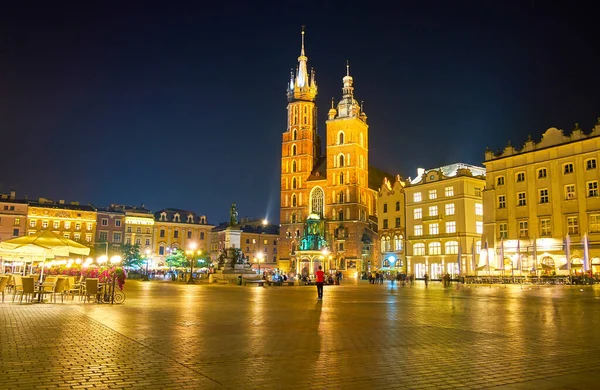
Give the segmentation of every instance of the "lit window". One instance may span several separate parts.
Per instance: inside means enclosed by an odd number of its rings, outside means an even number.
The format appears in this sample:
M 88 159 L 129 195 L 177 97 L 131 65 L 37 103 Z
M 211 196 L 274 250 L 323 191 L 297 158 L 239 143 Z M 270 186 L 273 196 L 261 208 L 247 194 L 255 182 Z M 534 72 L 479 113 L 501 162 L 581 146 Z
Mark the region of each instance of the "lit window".
M 91 223 L 87 223 L 87 227 L 86 225 L 88 231 L 91 231 L 93 227 L 93 224 Z
M 394 250 L 397 251 L 401 251 L 402 249 L 402 236 L 395 235 L 394 238 Z
M 445 205 L 445 214 L 448 215 L 454 215 L 455 213 L 455 207 L 453 203 L 450 203 Z
M 586 160 L 586 168 L 587 170 L 596 169 L 597 165 L 596 159 L 588 159 L 590 160 Z
M 571 200 L 576 199 L 575 185 L 571 184 L 565 186 L 565 199 L 567 200 Z
M 48 221 L 44 220 L 43 222 L 42 220 L 42 228 L 44 228 L 44 229 L 48 227 Z
M 528 221 L 524 220 L 525 221 L 519 221 L 519 237 L 523 238 L 527 238 L 528 236 Z
M 587 183 L 588 185 L 588 197 L 597 197 L 598 195 L 598 181 L 592 181 Z
M 14 218 L 13 225 L 14 226 L 19 226 L 20 224 L 20 218 Z
M 600 214 L 591 214 L 589 218 L 589 229 L 590 233 L 599 233 L 600 231 Z
M 418 243 L 413 245 L 413 255 L 418 256 L 426 255 L 425 254 L 425 244 L 421 243 Z
M 149 246 L 150 244 L 150 239 L 148 238 L 146 238 L 145 243 L 146 246 Z
M 81 223 L 76 223 L 75 225 L 75 229 L 77 230 L 81 230 Z
M 458 254 L 458 242 L 456 241 L 445 242 L 445 254 Z
M 79 233 L 74 233 L 74 241 L 75 239 L 77 241 L 81 239 L 81 234 Z
M 446 222 L 446 233 L 456 233 L 456 222 L 454 221 L 449 221 L 451 222 Z
M 445 196 L 449 197 L 450 196 L 454 196 L 454 188 L 451 186 L 447 187 L 445 187 Z
M 563 170 L 564 174 L 568 174 L 573 173 L 573 163 L 568 163 L 563 165 Z
M 91 242 L 92 240 L 92 235 L 90 234 L 86 234 L 85 237 L 86 242 Z
M 429 243 L 428 248 L 429 249 L 428 254 L 431 255 L 440 255 L 441 253 L 441 244 L 438 242 L 431 242 L 433 243 Z
M 507 223 L 500 223 L 499 226 L 499 238 L 507 238 L 508 236 L 508 234 Z
M 433 223 L 429 225 L 429 234 L 431 235 L 435 235 L 439 234 L 439 227 L 438 223 Z
M 505 184 L 505 180 L 504 176 L 499 176 L 497 179 L 497 186 L 501 186 Z
M 483 222 L 479 221 L 476 221 L 476 233 L 478 234 L 482 234 L 483 232 Z
M 518 206 L 525 206 L 526 204 L 526 194 L 525 192 L 521 192 L 517 194 L 518 198 Z
M 66 222 L 68 221 L 64 222 L 64 228 L 66 229 L 70 229 L 71 227 L 71 222 Z
M 414 228 L 414 234 L 415 236 L 419 236 L 423 235 L 423 226 L 421 225 L 415 225 Z
M 482 216 L 483 214 L 483 208 L 481 203 L 476 203 L 475 206 L 475 214 L 479 216 Z
M 429 199 L 436 199 L 437 197 L 437 191 L 435 190 L 429 190 Z
M 60 227 L 60 221 L 54 221 L 53 224 L 53 228 L 55 229 L 59 229 Z
M 36 226 L 37 221 L 35 220 L 30 220 L 29 226 L 35 228 Z
M 543 218 L 545 219 L 540 219 L 540 235 L 544 237 L 545 236 L 551 236 L 551 220 L 547 218 Z
M 420 202 L 422 201 L 422 197 L 420 192 L 418 192 L 413 194 L 413 201 L 416 202 Z
M 141 234 L 142 230 L 141 231 L 141 227 L 138 227 L 136 231 L 138 233 L 136 234 Z
M 519 172 L 521 173 L 517 173 L 517 180 L 515 181 L 520 182 L 521 182 L 525 181 L 525 173 L 523 172 Z
M 421 208 L 418 208 L 414 209 L 414 219 L 422 219 L 422 210 Z
M 433 217 L 438 215 L 438 207 L 436 206 L 430 206 L 429 209 L 429 216 Z
M 576 216 L 568 216 L 567 219 L 568 234 L 572 235 L 576 235 L 579 234 L 578 225 L 578 217 Z
M 538 170 L 538 179 L 542 179 L 547 177 L 547 169 L 545 168 L 541 168 L 539 169 Z

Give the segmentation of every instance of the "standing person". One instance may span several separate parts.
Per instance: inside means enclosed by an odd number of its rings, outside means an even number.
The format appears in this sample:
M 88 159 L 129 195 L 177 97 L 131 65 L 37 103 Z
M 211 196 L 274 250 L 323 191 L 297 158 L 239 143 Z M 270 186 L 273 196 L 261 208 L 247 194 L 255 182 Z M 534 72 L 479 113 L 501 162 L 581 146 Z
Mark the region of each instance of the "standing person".
M 429 276 L 428 273 L 425 273 L 424 275 L 424 279 L 426 288 L 428 287 L 429 280 Z
M 315 273 L 317 290 L 318 294 L 318 300 L 322 300 L 323 296 L 324 273 L 322 270 L 322 266 L 320 264 L 318 267 L 318 271 Z

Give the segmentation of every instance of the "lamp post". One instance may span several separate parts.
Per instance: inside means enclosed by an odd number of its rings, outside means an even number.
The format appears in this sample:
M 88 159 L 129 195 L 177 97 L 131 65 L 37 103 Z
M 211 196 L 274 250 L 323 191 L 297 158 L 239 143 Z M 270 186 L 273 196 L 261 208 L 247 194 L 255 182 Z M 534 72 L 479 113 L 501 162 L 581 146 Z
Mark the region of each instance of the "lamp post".
M 260 264 L 262 261 L 264 256 L 262 251 L 261 253 L 260 250 L 256 255 L 256 257 L 258 265 L 258 272 L 260 275 Z
M 115 287 L 116 277 L 116 270 L 113 271 L 112 280 L 111 303 L 112 304 L 114 304 Z M 114 267 L 122 261 L 122 257 L 117 255 L 110 258 L 110 262 L 113 266 Z
M 198 255 L 198 256 L 202 254 L 202 250 L 195 251 L 196 247 L 196 243 L 190 243 L 188 247 L 190 249 L 186 251 L 186 255 L 188 255 L 190 259 L 190 275 L 189 279 L 187 283 L 190 284 L 194 284 L 195 282 L 193 278 L 193 264 L 195 260 L 195 256 Z
M 150 249 L 146 249 L 145 252 L 146 256 L 145 265 L 146 265 L 145 274 L 143 280 L 144 281 L 149 281 L 148 270 L 149 257 L 151 252 Z

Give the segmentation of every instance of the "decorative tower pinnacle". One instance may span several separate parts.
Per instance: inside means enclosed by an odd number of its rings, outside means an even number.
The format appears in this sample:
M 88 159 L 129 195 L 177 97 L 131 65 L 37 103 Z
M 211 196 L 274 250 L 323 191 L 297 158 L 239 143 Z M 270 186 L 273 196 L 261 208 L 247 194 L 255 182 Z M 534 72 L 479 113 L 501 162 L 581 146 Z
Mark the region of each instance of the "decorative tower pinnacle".
M 314 101 L 317 94 L 317 88 L 314 70 L 311 70 L 311 76 L 308 75 L 307 66 L 308 58 L 305 53 L 305 41 L 304 39 L 305 35 L 304 26 L 302 26 L 301 39 L 301 52 L 298 58 L 298 64 L 295 77 L 291 77 L 290 85 L 288 88 L 288 101 L 299 100 Z
M 338 117 L 349 117 L 360 116 L 366 119 L 366 115 L 361 115 L 361 108 L 358 103 L 354 98 L 354 94 L 353 79 L 350 75 L 349 68 L 349 63 L 350 62 L 346 61 L 346 74 L 343 78 L 343 86 L 342 90 L 343 94 L 342 99 L 338 105 Z

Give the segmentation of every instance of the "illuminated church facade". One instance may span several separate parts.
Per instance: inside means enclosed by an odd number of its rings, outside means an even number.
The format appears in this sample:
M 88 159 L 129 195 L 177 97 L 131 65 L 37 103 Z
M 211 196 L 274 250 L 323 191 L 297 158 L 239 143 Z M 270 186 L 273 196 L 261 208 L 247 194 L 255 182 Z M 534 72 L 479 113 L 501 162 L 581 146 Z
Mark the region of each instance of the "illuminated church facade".
M 369 128 L 367 124 L 367 116 L 354 96 L 353 78 L 350 74 L 348 64 L 343 81 L 342 96 L 336 107 L 333 102 L 328 114 L 324 142 L 318 132 L 316 99 L 318 90 L 314 71 L 308 72 L 308 59 L 305 53 L 303 30 L 301 51 L 296 72 L 291 74 L 287 89 L 287 125 L 282 137 L 281 162 L 280 237 L 278 243 L 278 267 L 284 272 L 291 272 L 300 275 L 313 275 L 319 264 L 327 271 L 340 271 L 348 276 L 357 276 L 368 269 L 375 250 L 377 239 L 377 188 L 386 174 L 369 166 Z

